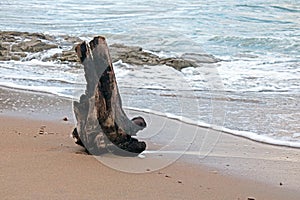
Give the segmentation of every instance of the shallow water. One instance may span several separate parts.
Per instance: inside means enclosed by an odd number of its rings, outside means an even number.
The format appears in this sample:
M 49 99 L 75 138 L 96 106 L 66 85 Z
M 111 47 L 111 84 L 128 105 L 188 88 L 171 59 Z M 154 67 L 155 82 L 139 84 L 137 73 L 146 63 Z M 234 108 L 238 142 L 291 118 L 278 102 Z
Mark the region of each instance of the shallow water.
M 169 1 L 100 1 L 95 0 L 75 2 L 70 0 L 48 1 L 13 0 L 0 2 L 0 30 L 10 30 L 49 33 L 58 37 L 62 34 L 74 35 L 86 39 L 99 34 L 106 36 L 109 44 L 116 43 L 139 46 L 163 56 L 178 56 L 187 53 L 201 53 L 212 54 L 223 61 L 198 68 L 186 68 L 180 72 L 165 66 L 133 66 L 121 62 L 115 63 L 116 74 L 125 106 L 164 112 L 186 117 L 194 120 L 216 125 L 238 131 L 246 131 L 255 136 L 259 135 L 268 136 L 279 141 L 300 142 L 300 53 L 300 5 L 298 1 L 257 0 L 251 1 L 185 1 L 181 0 Z M 34 54 L 35 60 L 18 62 L 16 61 L 0 62 L 0 85 L 16 88 L 48 92 L 72 98 L 80 95 L 84 87 L 83 71 L 70 65 L 42 61 L 42 58 L 61 50 L 62 49 Z

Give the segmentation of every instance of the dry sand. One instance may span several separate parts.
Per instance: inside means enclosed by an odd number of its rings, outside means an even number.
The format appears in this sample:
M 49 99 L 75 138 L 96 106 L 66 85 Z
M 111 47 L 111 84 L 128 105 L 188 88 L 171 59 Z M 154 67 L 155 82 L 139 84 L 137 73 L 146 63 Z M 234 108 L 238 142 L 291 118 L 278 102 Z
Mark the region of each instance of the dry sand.
M 21 98 L 24 106 L 32 103 L 40 104 L 31 99 L 32 94 L 6 90 L 1 90 L 0 115 L 1 126 L 0 155 L 0 199 L 196 199 L 217 200 L 246 199 L 250 197 L 269 200 L 281 199 L 300 199 L 300 150 L 262 144 L 226 134 L 197 127 L 161 117 L 145 113 L 128 112 L 129 115 L 143 115 L 150 124 L 140 135 L 145 138 L 153 132 L 157 133 L 145 141 L 149 144 L 148 152 L 144 154 L 146 158 L 122 158 L 108 154 L 97 159 L 90 155 L 86 155 L 81 147 L 75 145 L 69 135 L 74 126 L 70 101 L 59 99 L 53 96 L 36 94 L 35 98 L 40 98 L 41 107 L 35 105 L 32 111 L 15 101 Z M 7 95 L 17 109 L 15 110 L 4 101 Z M 176 133 L 169 144 L 166 133 Z M 164 126 L 157 131 L 157 125 L 164 122 Z M 179 157 L 181 150 L 187 150 L 184 156 Z M 44 100 L 47 99 L 47 106 L 42 109 Z M 64 115 L 68 117 L 69 121 L 62 121 Z M 197 136 L 191 141 L 189 135 L 194 136 L 196 132 Z M 180 141 L 184 141 L 184 145 L 180 147 Z M 121 171 L 140 172 L 138 173 L 130 173 Z M 205 142 L 210 145 L 201 144 Z

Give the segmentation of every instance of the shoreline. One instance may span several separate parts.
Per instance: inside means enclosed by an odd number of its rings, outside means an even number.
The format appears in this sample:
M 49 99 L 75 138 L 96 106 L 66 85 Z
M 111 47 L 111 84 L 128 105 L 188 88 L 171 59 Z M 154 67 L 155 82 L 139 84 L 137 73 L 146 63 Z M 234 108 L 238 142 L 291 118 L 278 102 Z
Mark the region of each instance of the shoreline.
M 227 134 L 244 139 L 263 144 L 268 145 L 279 147 L 283 147 L 296 149 L 300 149 L 300 144 L 299 142 L 287 141 L 277 140 L 265 135 L 252 135 L 253 133 L 252 132 L 244 131 L 240 131 L 222 127 L 222 126 L 213 125 L 202 122 L 197 123 L 192 120 L 189 119 L 181 116 L 177 116 L 172 114 L 172 116 L 167 116 L 167 114 L 156 111 L 145 109 L 146 110 L 131 107 L 127 108 L 125 106 L 125 109 L 134 111 L 156 115 L 174 120 L 177 120 L 183 123 L 200 127 L 200 128 L 209 129 L 216 131 L 219 131 L 225 134 Z M 271 140 L 273 142 L 268 142 Z
M 181 123 L 185 123 L 191 125 L 198 126 L 199 128 L 210 129 L 214 131 L 219 131 L 225 134 L 227 134 L 244 139 L 263 144 L 278 147 L 297 149 L 300 149 L 300 142 L 278 140 L 271 137 L 250 132 L 246 131 L 242 131 L 226 128 L 219 126 L 215 125 L 207 124 L 203 122 L 196 122 L 190 119 L 172 114 L 170 115 L 156 111 L 151 110 L 147 109 L 142 109 L 131 107 L 124 107 L 125 110 L 136 112 L 140 112 L 153 115 L 157 115 L 163 117 L 168 118 L 172 120 L 177 120 L 181 122 Z M 37 91 L 31 90 L 26 90 L 10 87 L 4 86 L 0 86 L 0 94 L 5 91 L 10 91 L 18 96 L 18 93 L 25 94 L 32 94 L 35 96 L 48 96 L 51 100 L 50 104 L 62 104 L 60 106 L 67 115 L 74 121 L 73 111 L 72 104 L 75 99 L 67 97 L 57 95 L 50 92 Z M 0 114 L 3 106 L 1 100 L 3 101 L 3 99 L 0 99 Z M 56 114 L 64 115 L 60 108 Z M 11 111 L 11 107 L 8 109 L 6 109 L 10 114 L 15 115 Z M 39 109 L 45 109 L 45 105 L 39 105 Z M 29 113 L 36 108 L 32 108 L 31 111 L 25 110 L 25 112 Z M 33 116 L 33 118 L 38 118 L 43 116 L 41 115 L 39 116 Z M 52 118 L 51 116 L 48 110 L 48 117 Z M 29 100 L 27 96 L 27 103 L 29 103 L 30 99 Z M 19 113 L 18 115 L 23 115 Z M 53 107 L 53 105 L 50 106 Z
M 74 120 L 73 114 L 72 103 L 73 100 L 65 98 L 49 93 L 45 93 L 28 90 L 21 90 L 13 88 L 4 87 L 0 86 L 0 95 L 1 93 L 0 102 L 0 114 L 4 114 L 8 116 L 28 118 L 33 119 L 37 119 L 50 121 L 62 119 L 67 116 L 70 120 Z
M 150 123 L 145 132 L 140 133 L 139 137 L 146 138 L 153 132 L 157 133 L 145 142 L 149 145 L 144 158 L 127 158 L 117 159 L 113 156 L 105 155 L 101 160 L 109 164 L 114 164 L 109 167 L 98 161 L 93 157 L 83 154 L 81 147 L 77 146 L 69 136 L 75 124 L 72 112 L 72 101 L 52 95 L 13 91 L 1 88 L 2 97 L 9 95 L 10 100 L 5 103 L 3 98 L 0 103 L 1 135 L 5 136 L 0 143 L 2 151 L 1 156 L 4 168 L 0 171 L 3 178 L 1 185 L 1 196 L 10 199 L 19 199 L 23 194 L 27 194 L 28 199 L 40 197 L 45 193 L 46 197 L 60 199 L 69 198 L 80 199 L 89 197 L 96 198 L 100 194 L 109 199 L 119 199 L 123 194 L 127 198 L 135 199 L 142 196 L 146 199 L 161 198 L 161 196 L 153 197 L 157 195 L 163 195 L 164 199 L 222 199 L 246 199 L 251 196 L 260 199 L 300 199 L 300 158 L 299 160 L 300 150 L 263 144 L 213 130 L 204 129 L 187 124 L 182 124 L 178 121 L 164 118 L 150 114 L 145 114 L 145 119 Z M 127 163 L 125 170 L 129 171 L 133 169 L 145 170 L 139 174 L 125 173 L 113 168 L 121 163 Z M 165 133 L 176 132 L 169 146 L 160 147 L 170 138 Z M 101 182 L 107 191 L 89 184 L 89 180 L 94 184 Z M 110 193 L 116 180 L 119 188 L 115 194 Z M 41 126 L 46 126 L 47 134 L 38 134 Z M 19 183 L 29 185 L 22 189 L 20 185 L 14 185 L 20 178 L 24 180 Z M 136 111 L 127 111 L 129 116 L 144 114 Z M 154 128 L 161 125 L 162 118 L 165 125 L 160 131 Z M 82 185 L 87 194 L 81 194 L 78 188 Z M 182 133 L 194 133 L 189 137 L 181 137 Z M 176 155 L 177 149 L 185 151 L 180 155 Z M 45 180 L 38 180 L 41 173 Z M 186 146 L 181 147 L 180 144 L 184 143 L 186 138 Z M 68 122 L 63 121 L 63 117 L 68 117 Z M 53 177 L 57 172 L 61 177 Z M 53 191 L 60 191 L 56 196 Z M 88 182 L 80 182 L 88 178 Z M 155 166 L 162 167 L 155 170 Z M 104 186 L 108 183 L 112 187 Z M 13 174 L 17 171 L 18 177 Z M 157 192 L 154 196 L 148 195 Z M 60 186 L 55 185 L 59 182 Z M 214 148 L 210 147 L 211 143 Z
M 276 89 L 272 86 L 265 88 L 264 80 L 258 81 L 258 77 L 250 71 L 245 71 L 245 81 L 255 81 L 254 88 L 237 84 L 232 84 L 230 80 L 236 80 L 237 77 L 221 78 L 221 82 L 225 84 L 226 88 L 216 91 L 210 91 L 210 86 L 199 80 L 205 79 L 210 80 L 209 75 L 202 77 L 206 70 L 215 69 L 220 69 L 220 75 L 227 77 L 232 72 L 225 67 L 232 62 L 222 62 L 218 64 L 195 68 L 188 68 L 179 72 L 173 68 L 161 65 L 148 66 L 149 59 L 144 60 L 141 56 L 135 58 L 144 62 L 136 65 L 131 62 L 132 56 L 128 61 L 121 56 L 130 52 L 141 53 L 140 47 L 116 45 L 112 44 L 110 53 L 115 55 L 115 68 L 120 76 L 117 78 L 120 82 L 119 86 L 123 87 L 125 96 L 130 100 L 137 89 L 141 91 L 137 98 L 139 105 L 135 104 L 134 107 L 142 108 L 146 107 L 151 108 L 154 102 L 164 102 L 164 111 L 171 113 L 178 113 L 196 121 L 200 120 L 207 123 L 221 125 L 217 129 L 232 134 L 241 135 L 254 140 L 278 145 L 300 147 L 299 125 L 298 120 L 300 115 L 295 111 L 299 110 L 299 93 L 295 90 L 288 90 Z M 55 94 L 71 98 L 77 95 L 79 90 L 84 89 L 83 71 L 82 67 L 77 61 L 75 51 L 70 48 L 81 38 L 61 36 L 59 42 L 57 37 L 52 38 L 46 34 L 15 32 L 1 32 L 9 45 L 1 49 L 6 52 L 9 46 L 14 47 L 15 53 L 21 51 L 33 51 L 19 61 L 1 61 L 1 68 L 3 64 L 2 85 L 24 89 L 40 90 L 46 92 L 51 91 Z M 186 94 L 191 97 L 187 100 L 199 110 L 195 113 L 192 109 L 182 113 L 178 112 L 176 100 L 185 101 Z M 187 90 L 179 90 L 172 86 L 184 81 L 188 80 Z M 59 48 L 40 52 L 39 48 L 43 49 L 47 47 L 48 42 L 57 44 Z M 50 61 L 46 59 L 56 53 L 67 54 Z M 30 40 L 34 40 L 37 46 L 33 50 Z M 46 43 L 44 40 L 36 41 L 37 38 L 48 38 Z M 241 65 L 233 61 L 232 65 L 237 66 Z M 22 35 L 20 40 L 14 36 Z M 166 75 L 167 79 L 159 78 Z M 24 45 L 30 49 L 23 49 Z M 162 72 L 157 75 L 156 70 Z M 282 76 L 275 76 L 275 80 Z M 220 121 L 211 120 L 220 118 Z M 48 68 L 53 73 L 48 73 Z M 194 90 L 194 86 L 200 90 Z M 291 94 L 283 91 L 291 91 Z M 13 44 L 18 40 L 16 46 Z M 0 52 L 3 56 L 7 54 Z M 36 70 L 40 74 L 35 74 Z M 179 78 L 183 75 L 183 79 Z M 152 110 L 160 110 L 155 108 Z

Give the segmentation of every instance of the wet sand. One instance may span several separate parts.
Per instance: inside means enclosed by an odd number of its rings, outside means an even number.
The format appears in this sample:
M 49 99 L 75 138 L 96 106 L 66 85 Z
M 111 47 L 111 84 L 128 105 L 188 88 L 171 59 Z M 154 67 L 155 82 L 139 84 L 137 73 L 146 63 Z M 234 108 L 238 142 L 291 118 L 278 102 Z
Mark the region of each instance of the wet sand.
M 54 96 L 29 93 L 1 89 L 0 116 L 1 124 L 0 157 L 0 195 L 2 199 L 198 199 L 246 199 L 250 197 L 257 199 L 300 199 L 300 150 L 273 146 L 258 143 L 219 132 L 196 127 L 173 120 L 154 115 L 132 111 L 127 111 L 129 115 L 142 115 L 147 121 L 149 125 L 145 131 L 140 133 L 140 138 L 144 138 L 148 145 L 147 151 L 143 154 L 145 158 L 119 157 L 107 154 L 97 158 L 85 154 L 82 148 L 76 145 L 69 136 L 74 126 L 71 101 L 58 98 Z M 163 123 L 161 130 L 156 126 Z M 64 116 L 68 117 L 68 121 L 63 121 Z M 5 103 L 6 96 L 11 99 Z M 12 103 L 16 109 L 12 109 Z

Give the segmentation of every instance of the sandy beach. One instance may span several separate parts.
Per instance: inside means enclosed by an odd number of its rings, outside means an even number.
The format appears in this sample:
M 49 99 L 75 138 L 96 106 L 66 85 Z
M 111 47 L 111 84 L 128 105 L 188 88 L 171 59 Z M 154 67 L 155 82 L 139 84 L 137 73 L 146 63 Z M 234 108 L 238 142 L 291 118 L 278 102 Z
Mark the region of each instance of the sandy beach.
M 0 1 L 0 136 L 0 200 L 39 199 L 104 200 L 300 200 L 300 38 L 299 1 L 200 1 L 196 0 L 152 1 L 99 1 L 95 0 L 81 1 L 19 1 Z M 117 147 L 136 153 L 120 156 Z M 98 156 L 89 154 L 85 148 L 75 143 L 72 133 L 78 144 L 88 144 L 87 149 Z M 101 128 L 104 135 L 97 134 Z
M 216 131 L 212 131 L 151 114 L 129 111 L 129 115 L 142 115 L 150 122 L 145 132 L 141 133 L 141 137 L 146 137 L 148 132 L 154 131 L 163 119 L 166 125 L 160 131 L 160 136 L 153 137 L 147 141 L 148 149 L 144 154 L 145 158 L 135 157 L 121 157 L 110 155 L 104 155 L 98 159 L 85 153 L 82 148 L 76 145 L 70 137 L 74 124 L 71 101 L 50 95 L 1 89 L 0 112 L 1 128 L 0 191 L 1 199 L 163 199 L 218 199 L 222 200 L 241 199 L 277 199 L 300 200 L 300 150 L 257 143 L 243 138 L 233 136 Z M 197 135 L 202 132 L 205 136 L 205 141 L 198 136 L 194 138 L 190 145 L 182 148 L 187 151 L 181 156 L 175 156 L 183 153 L 174 148 L 176 143 L 160 148 L 165 141 L 164 132 L 176 132 L 176 142 L 181 141 L 181 135 L 188 135 L 192 130 L 197 130 Z M 204 141 L 215 146 L 198 145 Z M 64 117 L 68 117 L 68 121 L 63 121 Z

